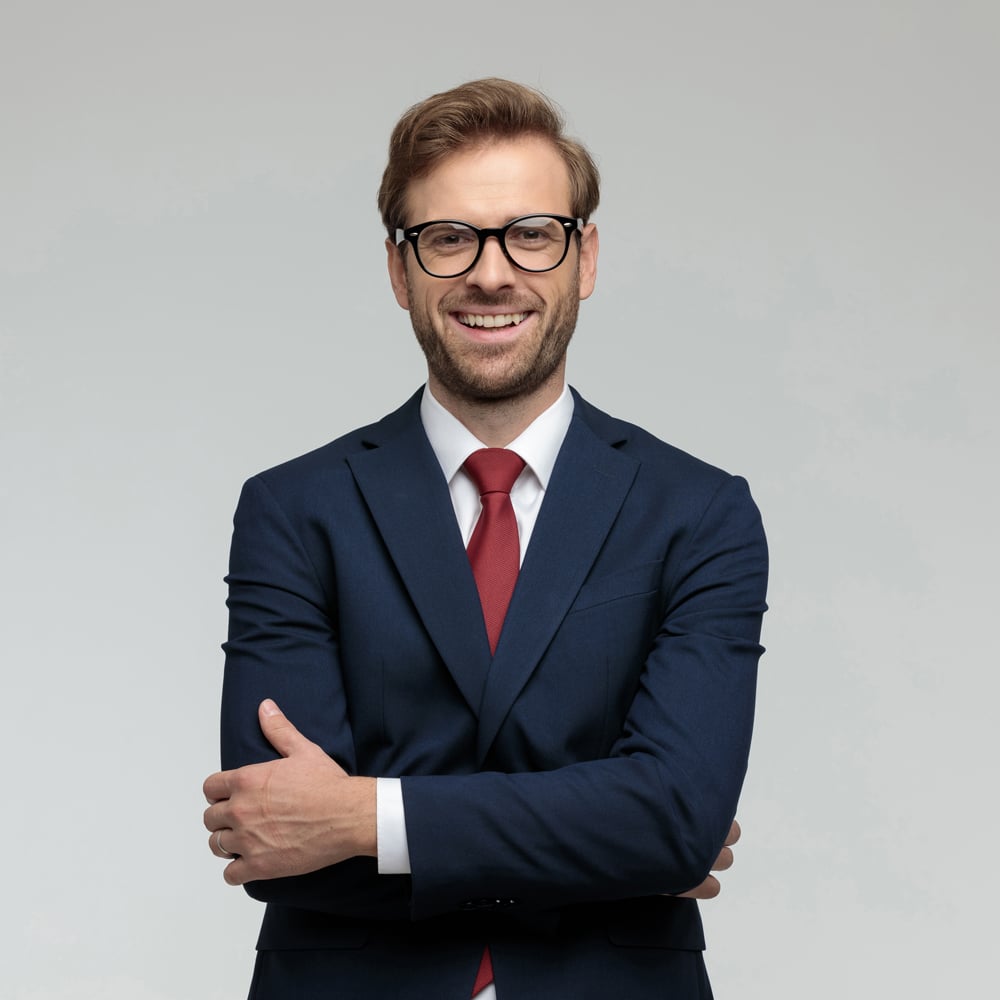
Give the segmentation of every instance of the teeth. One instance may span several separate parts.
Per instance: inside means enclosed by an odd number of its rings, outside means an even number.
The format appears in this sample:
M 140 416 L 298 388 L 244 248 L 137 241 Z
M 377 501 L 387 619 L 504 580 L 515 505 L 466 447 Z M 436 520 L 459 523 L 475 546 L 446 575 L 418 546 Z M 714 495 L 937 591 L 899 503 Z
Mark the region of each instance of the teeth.
M 493 315 L 459 314 L 458 318 L 464 325 L 488 328 L 495 328 L 518 324 L 524 320 L 528 314 L 523 312 L 510 314 Z

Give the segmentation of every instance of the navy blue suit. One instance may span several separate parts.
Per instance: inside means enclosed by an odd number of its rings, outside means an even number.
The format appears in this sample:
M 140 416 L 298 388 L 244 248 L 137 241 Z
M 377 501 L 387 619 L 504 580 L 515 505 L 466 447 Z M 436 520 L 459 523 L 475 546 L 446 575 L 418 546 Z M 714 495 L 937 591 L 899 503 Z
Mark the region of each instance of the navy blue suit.
M 477 593 L 443 475 L 420 423 L 419 394 L 383 420 L 248 481 L 236 513 L 229 582 L 230 623 L 222 712 L 223 768 L 274 758 L 256 723 L 258 701 L 272 696 L 295 725 L 353 774 L 402 777 L 412 876 L 378 876 L 374 859 L 355 859 L 306 876 L 251 883 L 247 891 L 267 903 L 252 997 L 394 997 L 467 1000 L 484 941 L 491 945 L 499 1000 L 533 997 L 708 997 L 697 903 L 669 897 L 703 881 L 735 815 L 749 750 L 767 569 L 765 536 L 746 484 L 575 398 L 574 416 L 548 486 L 495 655 L 490 654 Z

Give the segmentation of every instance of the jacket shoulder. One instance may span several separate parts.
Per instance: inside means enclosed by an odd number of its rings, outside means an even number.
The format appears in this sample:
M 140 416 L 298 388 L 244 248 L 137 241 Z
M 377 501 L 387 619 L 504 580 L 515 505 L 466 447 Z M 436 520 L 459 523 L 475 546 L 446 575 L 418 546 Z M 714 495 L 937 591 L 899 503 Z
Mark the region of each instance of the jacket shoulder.
M 250 479 L 263 481 L 270 490 L 281 493 L 322 488 L 341 476 L 348 476 L 347 460 L 353 455 L 364 452 L 414 426 L 413 421 L 419 422 L 420 389 L 409 400 L 396 410 L 379 420 L 348 432 L 326 444 L 256 474 Z
M 637 425 L 608 414 L 576 394 L 577 411 L 581 419 L 600 437 L 613 447 L 631 456 L 641 463 L 646 475 L 662 479 L 667 482 L 684 483 L 689 487 L 699 483 L 708 489 L 716 489 L 724 482 L 733 478 L 732 474 L 697 457 L 666 441 Z

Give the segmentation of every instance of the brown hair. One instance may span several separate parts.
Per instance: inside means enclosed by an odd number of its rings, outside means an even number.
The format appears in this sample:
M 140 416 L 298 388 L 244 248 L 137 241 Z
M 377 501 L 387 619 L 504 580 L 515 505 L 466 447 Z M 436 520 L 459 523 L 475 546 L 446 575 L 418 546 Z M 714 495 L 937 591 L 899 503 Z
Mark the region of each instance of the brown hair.
M 572 215 L 587 221 L 599 202 L 599 175 L 595 163 L 583 145 L 563 134 L 564 119 L 552 100 L 534 89 L 500 78 L 488 78 L 470 82 L 432 96 L 408 109 L 393 129 L 389 144 L 389 156 L 378 194 L 378 207 L 390 239 L 394 239 L 396 230 L 406 225 L 406 194 L 409 181 L 425 176 L 446 156 L 467 144 L 533 134 L 550 140 L 562 157 L 569 171 Z

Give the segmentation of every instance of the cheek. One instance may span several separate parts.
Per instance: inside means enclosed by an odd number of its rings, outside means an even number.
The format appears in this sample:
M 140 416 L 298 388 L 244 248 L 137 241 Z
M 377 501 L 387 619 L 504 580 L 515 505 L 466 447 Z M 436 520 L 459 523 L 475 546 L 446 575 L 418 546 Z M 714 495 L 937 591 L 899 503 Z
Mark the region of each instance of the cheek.
M 569 281 L 553 281 L 543 288 L 539 288 L 537 292 L 546 302 L 551 311 L 564 308 L 570 298 L 576 299 L 578 292 L 578 282 L 574 279 Z
M 439 296 L 429 294 L 425 294 L 416 299 L 416 309 L 423 315 L 436 322 L 441 310 L 441 301 Z

